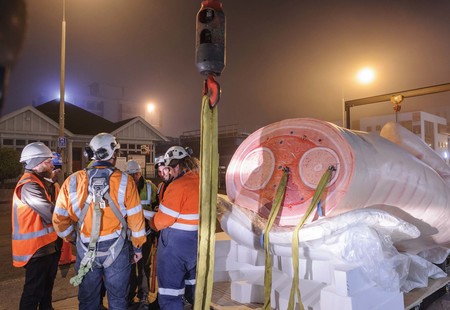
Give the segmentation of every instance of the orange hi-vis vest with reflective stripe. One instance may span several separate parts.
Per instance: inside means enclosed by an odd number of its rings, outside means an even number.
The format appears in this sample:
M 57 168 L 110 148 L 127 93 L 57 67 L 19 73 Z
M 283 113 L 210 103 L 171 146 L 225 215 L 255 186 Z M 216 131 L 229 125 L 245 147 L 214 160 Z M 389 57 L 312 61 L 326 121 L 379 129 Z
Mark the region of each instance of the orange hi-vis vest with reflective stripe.
M 190 171 L 180 177 L 174 180 L 167 186 L 163 199 L 160 203 L 158 211 L 154 217 L 154 224 L 158 231 L 159 230 L 170 227 L 175 229 L 189 231 L 198 231 L 199 213 L 199 174 Z
M 78 223 L 80 217 L 82 213 L 83 207 L 92 209 L 86 213 L 81 226 L 80 233 L 81 240 L 85 243 L 90 241 L 93 223 L 93 214 L 94 204 L 91 200 L 87 206 L 85 204 L 89 196 L 89 177 L 86 170 L 81 170 L 74 173 L 67 178 L 62 186 L 58 197 L 53 215 L 53 224 L 58 235 L 68 241 L 72 241 L 72 234 L 74 231 L 74 223 Z M 134 247 L 139 248 L 146 242 L 145 219 L 143 214 L 139 196 L 134 180 L 128 175 L 117 169 L 111 175 L 109 181 L 110 188 L 109 192 L 112 199 L 126 221 L 131 233 L 131 240 Z M 102 210 L 102 218 L 98 242 L 119 238 L 122 227 L 121 221 L 117 218 L 108 202 L 107 207 Z M 103 165 L 88 169 L 107 169 Z
M 21 201 L 21 191 L 24 184 L 31 182 L 36 183 L 44 189 L 46 193 L 46 198 L 51 202 L 51 198 L 41 180 L 34 173 L 24 173 L 15 188 L 13 199 L 12 222 L 12 247 L 13 265 L 16 267 L 22 267 L 26 265 L 29 260 L 38 249 L 56 240 L 57 236 L 51 223 L 45 224 L 39 214 L 32 209 L 32 208 Z

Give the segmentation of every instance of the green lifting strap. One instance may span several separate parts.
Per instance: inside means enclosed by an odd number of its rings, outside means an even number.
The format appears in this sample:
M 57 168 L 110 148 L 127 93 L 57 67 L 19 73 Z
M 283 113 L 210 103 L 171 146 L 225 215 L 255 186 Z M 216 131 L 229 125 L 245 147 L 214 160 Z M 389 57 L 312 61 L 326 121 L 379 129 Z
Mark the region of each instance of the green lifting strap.
M 306 221 L 319 202 L 322 196 L 322 194 L 326 186 L 329 182 L 331 178 L 332 173 L 336 169 L 331 165 L 324 173 L 321 178 L 319 182 L 314 195 L 312 199 L 311 203 L 303 217 L 296 227 L 293 233 L 292 242 L 292 255 L 293 271 L 294 277 L 293 277 L 288 306 L 288 310 L 292 310 L 295 309 L 295 296 L 300 304 L 300 310 L 304 309 L 301 299 L 301 296 L 299 288 L 299 239 L 298 235 L 299 231 Z
M 265 263 L 264 286 L 264 304 L 262 308 L 264 310 L 271 310 L 271 300 L 272 278 L 272 262 L 270 254 L 269 245 L 269 232 L 272 227 L 282 202 L 284 198 L 289 171 L 286 167 L 282 176 L 279 183 L 272 207 L 264 231 L 264 241 Z
M 88 248 L 88 250 L 82 260 L 77 274 L 68 281 L 74 286 L 80 285 L 84 278 L 87 273 L 92 270 L 93 266 L 96 256 L 96 245 L 100 234 L 100 230 L 102 215 L 100 204 L 99 197 L 95 197 L 94 200 L 93 218 L 93 222 L 90 241 Z
M 209 103 L 209 96 L 204 95 L 202 101 L 201 126 L 200 180 L 200 194 L 198 244 L 196 282 L 194 310 L 200 310 L 209 309 L 211 301 L 213 286 L 214 263 L 215 243 L 216 217 L 216 211 L 218 187 L 218 112 L 216 107 L 210 108 Z

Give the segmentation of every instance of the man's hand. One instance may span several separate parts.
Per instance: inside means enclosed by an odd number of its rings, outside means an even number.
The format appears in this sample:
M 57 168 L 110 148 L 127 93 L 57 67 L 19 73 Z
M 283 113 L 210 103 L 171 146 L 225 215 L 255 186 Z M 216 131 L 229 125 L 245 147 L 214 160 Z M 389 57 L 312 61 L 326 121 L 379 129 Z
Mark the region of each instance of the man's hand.
M 136 253 L 135 251 L 132 261 L 134 262 L 132 263 L 137 263 L 142 257 L 142 253 Z

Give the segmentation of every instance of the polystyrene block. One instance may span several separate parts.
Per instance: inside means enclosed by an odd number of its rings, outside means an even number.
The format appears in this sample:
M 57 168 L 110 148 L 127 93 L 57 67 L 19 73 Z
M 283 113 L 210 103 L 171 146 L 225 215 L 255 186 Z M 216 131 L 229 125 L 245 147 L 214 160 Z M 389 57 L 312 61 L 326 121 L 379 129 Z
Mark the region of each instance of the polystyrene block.
M 312 260 L 303 258 L 299 260 L 299 278 L 301 279 L 312 280 L 326 283 L 330 285 L 332 281 L 333 271 L 332 267 L 328 261 L 322 260 Z M 293 270 L 292 259 L 289 257 L 274 256 L 272 260 L 272 264 L 273 268 L 281 271 L 289 276 L 289 277 L 293 277 Z
M 320 301 L 321 310 L 330 310 L 334 309 L 345 310 L 380 310 L 384 309 L 395 310 L 404 310 L 403 294 L 400 292 L 390 292 L 384 291 L 377 287 L 372 287 L 368 289 L 360 291 L 360 292 L 352 296 L 342 296 L 336 292 L 336 287 L 332 286 L 327 286 L 321 290 Z M 380 307 L 384 304 L 390 304 L 389 308 Z
M 214 271 L 225 271 L 229 270 L 227 264 L 228 258 L 223 256 L 219 257 L 216 257 L 214 261 Z
M 259 251 L 252 249 L 239 245 L 237 247 L 237 261 L 241 263 L 252 264 L 250 265 L 260 266 L 265 264 L 265 260 L 264 253 L 263 251 Z
M 231 241 L 229 240 L 216 240 L 215 245 L 215 258 L 222 257 L 227 257 L 231 251 L 232 246 L 231 245 Z
M 363 290 L 365 290 L 375 285 L 376 284 L 372 281 L 362 272 L 360 267 L 356 267 L 348 265 L 336 265 L 334 272 L 334 284 L 336 288 L 336 293 L 345 296 L 352 296 Z
M 213 282 L 229 282 L 231 279 L 228 271 L 216 271 L 215 269 L 213 276 Z
M 261 284 L 265 283 L 264 282 L 264 266 L 256 266 L 246 265 L 242 264 L 240 268 L 236 270 L 231 270 L 229 271 L 230 277 L 232 281 L 240 281 L 245 280 L 250 283 Z
M 231 283 L 230 292 L 231 290 L 231 299 L 241 303 L 264 303 L 264 287 L 260 285 L 251 284 L 246 281 L 235 281 Z

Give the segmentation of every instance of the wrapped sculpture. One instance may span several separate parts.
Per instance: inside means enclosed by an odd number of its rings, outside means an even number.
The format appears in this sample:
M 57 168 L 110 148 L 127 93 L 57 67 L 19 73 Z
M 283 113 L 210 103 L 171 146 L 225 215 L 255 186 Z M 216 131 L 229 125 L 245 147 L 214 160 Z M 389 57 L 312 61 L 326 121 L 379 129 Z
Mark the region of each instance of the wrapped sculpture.
M 299 233 L 301 255 L 305 256 L 305 248 L 309 257 L 327 255 L 334 250 L 333 243 L 343 245 L 337 250 L 346 261 L 358 251 L 359 259 L 373 260 L 368 264 L 364 262 L 369 275 L 380 270 L 390 260 L 388 269 L 398 274 L 391 277 L 408 278 L 408 266 L 411 259 L 397 254 L 397 250 L 425 256 L 431 253 L 435 256 L 426 258 L 433 263 L 441 263 L 448 255 L 450 244 L 450 169 L 441 158 L 414 134 L 394 123 L 389 123 L 381 130 L 381 135 L 344 129 L 328 122 L 312 119 L 301 118 L 286 120 L 263 127 L 252 134 L 239 146 L 230 163 L 226 174 L 227 197 L 219 198 L 219 218 L 222 228 L 237 243 L 256 250 L 261 250 L 260 238 L 272 206 L 276 190 L 285 168 L 290 170 L 284 198 L 273 227 L 269 234 L 271 252 L 275 255 L 290 256 L 292 235 L 295 226 L 301 220 L 310 204 L 321 176 L 332 165 L 335 171 L 325 189 L 321 204 L 322 214 L 313 214 Z M 380 284 L 391 285 L 394 281 L 397 288 L 404 283 L 400 280 L 395 281 L 385 279 L 372 279 Z M 443 276 L 438 270 L 432 269 L 427 276 Z M 381 257 L 376 257 L 375 252 L 380 253 Z
M 226 175 L 227 194 L 230 201 L 237 205 L 255 212 L 264 218 L 268 216 L 278 183 L 282 175 L 284 167 L 288 167 L 290 171 L 285 197 L 276 221 L 279 226 L 289 226 L 296 225 L 303 215 L 310 203 L 316 187 L 322 175 L 329 166 L 333 166 L 336 170 L 326 188 L 326 194 L 321 206 L 326 217 L 334 216 L 348 211 L 367 207 L 381 209 L 414 225 L 420 230 L 420 240 L 414 240 L 412 247 L 419 248 L 413 244 L 421 244 L 421 248 L 438 244 L 446 247 L 450 246 L 450 189 L 443 177 L 450 175 L 450 170 L 443 161 L 438 170 L 433 169 L 429 164 L 437 161 L 432 150 L 417 150 L 414 155 L 398 145 L 377 134 L 346 130 L 330 123 L 313 119 L 289 119 L 262 128 L 251 135 L 242 143 L 232 158 Z M 387 136 L 406 146 L 420 144 L 414 140 L 421 141 L 418 137 L 397 125 L 390 123 L 384 130 Z

